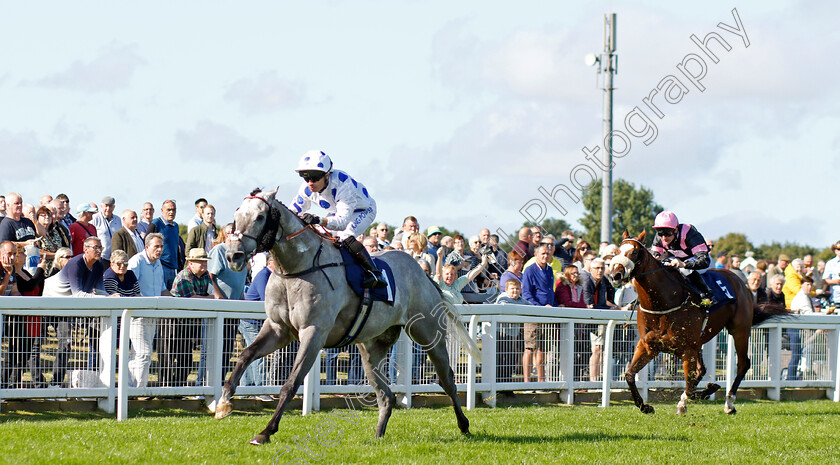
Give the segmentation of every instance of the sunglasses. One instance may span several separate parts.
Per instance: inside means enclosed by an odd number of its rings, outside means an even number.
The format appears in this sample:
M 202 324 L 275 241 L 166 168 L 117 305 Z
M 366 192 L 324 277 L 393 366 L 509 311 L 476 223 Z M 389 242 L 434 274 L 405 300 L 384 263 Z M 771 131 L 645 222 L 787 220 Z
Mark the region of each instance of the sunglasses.
M 675 232 L 672 230 L 658 230 L 657 233 L 658 236 L 663 237 L 670 237 L 675 235 Z
M 583 246 L 585 247 L 581 247 L 580 250 L 591 250 L 591 247 L 587 246 Z
M 320 180 L 324 177 L 326 173 L 318 171 L 311 172 L 300 172 L 300 176 L 304 181 L 309 182 L 316 182 Z

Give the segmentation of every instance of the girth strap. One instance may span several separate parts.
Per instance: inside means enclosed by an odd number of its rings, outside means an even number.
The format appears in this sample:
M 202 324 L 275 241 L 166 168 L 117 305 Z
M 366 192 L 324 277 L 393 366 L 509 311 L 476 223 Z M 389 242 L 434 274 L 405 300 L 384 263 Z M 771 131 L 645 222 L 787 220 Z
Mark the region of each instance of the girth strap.
M 363 328 L 369 316 L 373 303 L 370 293 L 370 289 L 365 288 L 363 293 L 357 314 L 355 319 L 340 342 L 333 346 L 333 348 L 343 347 L 352 343 L 356 338 Z

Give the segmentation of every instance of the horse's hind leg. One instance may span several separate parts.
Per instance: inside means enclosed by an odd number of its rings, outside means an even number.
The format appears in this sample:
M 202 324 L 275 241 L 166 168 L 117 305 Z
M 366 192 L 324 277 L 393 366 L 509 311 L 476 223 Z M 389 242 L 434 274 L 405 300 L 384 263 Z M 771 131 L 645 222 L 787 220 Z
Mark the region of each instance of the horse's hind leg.
M 446 339 L 445 328 L 441 328 L 437 325 L 431 325 L 420 327 L 420 325 L 412 325 L 409 329 L 409 336 L 425 349 L 436 370 L 439 382 L 445 393 L 451 398 L 460 431 L 464 434 L 469 435 L 469 421 L 462 410 L 458 399 L 454 373 L 450 365 L 449 358 L 445 343 Z M 448 324 L 462 324 L 459 322 L 450 322 Z
M 696 387 L 700 380 L 701 376 L 697 371 L 699 356 L 697 348 L 687 348 L 684 352 L 682 357 L 686 388 L 681 397 L 676 409 L 676 414 L 685 414 L 687 410 L 687 400 L 696 398 Z
M 737 358 L 737 373 L 734 381 L 726 397 L 724 412 L 728 414 L 735 414 L 736 410 L 734 407 L 734 403 L 739 386 L 751 366 L 748 356 L 749 336 L 750 328 L 748 328 L 730 332 L 734 339 Z
M 388 379 L 386 375 L 387 368 L 383 361 L 387 359 L 390 349 L 399 336 L 401 328 L 396 326 L 391 328 L 374 340 L 359 346 L 365 372 L 368 379 L 376 392 L 377 402 L 379 410 L 379 417 L 375 433 L 375 437 L 383 437 L 396 400 L 394 395 L 390 389 Z
M 271 435 L 277 432 L 279 422 L 287 404 L 294 396 L 314 362 L 325 342 L 326 334 L 314 326 L 310 326 L 299 330 L 300 345 L 289 377 L 281 389 L 277 406 L 275 412 L 264 430 L 258 434 L 251 440 L 251 444 L 258 445 L 268 443 Z
M 625 378 L 631 393 L 635 405 L 644 413 L 654 413 L 654 409 L 651 405 L 644 403 L 635 382 L 635 375 L 653 359 L 654 355 L 648 352 L 642 339 L 637 344 L 635 349 L 633 358 L 625 374 Z
M 287 329 L 273 324 L 268 320 L 266 320 L 254 342 L 245 349 L 238 358 L 230 378 L 224 384 L 221 397 L 217 403 L 215 411 L 215 419 L 222 419 L 231 413 L 232 409 L 231 399 L 245 370 L 253 361 L 289 344 L 291 340 Z
M 720 389 L 720 385 L 713 383 L 708 383 L 705 389 L 700 392 L 695 392 L 693 399 L 696 400 L 708 400 L 711 396 L 713 394 Z M 707 372 L 707 370 L 703 359 L 702 350 L 698 357 L 697 371 L 697 385 L 701 381 Z

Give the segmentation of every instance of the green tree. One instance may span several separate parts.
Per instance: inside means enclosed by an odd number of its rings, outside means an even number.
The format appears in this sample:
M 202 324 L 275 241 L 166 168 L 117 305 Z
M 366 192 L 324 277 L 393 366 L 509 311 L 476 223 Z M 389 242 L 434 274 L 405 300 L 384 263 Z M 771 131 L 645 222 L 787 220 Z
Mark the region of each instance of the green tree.
M 543 230 L 545 234 L 549 234 L 553 235 L 557 239 L 559 239 L 563 232 L 568 230 L 572 230 L 571 225 L 566 221 L 562 219 L 547 218 L 540 225 Z
M 753 244 L 749 242 L 747 238 L 744 234 L 731 232 L 726 235 L 715 240 L 712 261 L 719 252 L 725 252 L 727 255 L 736 254 L 743 258 L 744 254 L 747 250 L 755 250 Z
M 806 245 L 800 245 L 794 242 L 786 242 L 783 244 L 775 241 L 769 244 L 763 244 L 756 249 L 756 258 L 775 261 L 781 253 L 792 259 L 797 258 L 801 258 L 809 254 L 822 256 L 821 251 L 813 247 Z
M 627 230 L 631 235 L 635 236 L 647 229 L 649 233 L 654 220 L 657 214 L 663 211 L 663 207 L 654 201 L 654 196 L 651 190 L 643 186 L 636 188 L 634 184 L 618 178 L 613 184 L 613 194 L 612 243 L 620 243 L 622 231 Z M 597 249 L 597 245 L 600 241 L 601 215 L 601 200 L 602 196 L 599 179 L 588 186 L 583 195 L 583 201 L 585 212 L 579 223 L 585 227 L 584 238 Z M 647 234 L 648 242 L 652 242 L 653 234 Z

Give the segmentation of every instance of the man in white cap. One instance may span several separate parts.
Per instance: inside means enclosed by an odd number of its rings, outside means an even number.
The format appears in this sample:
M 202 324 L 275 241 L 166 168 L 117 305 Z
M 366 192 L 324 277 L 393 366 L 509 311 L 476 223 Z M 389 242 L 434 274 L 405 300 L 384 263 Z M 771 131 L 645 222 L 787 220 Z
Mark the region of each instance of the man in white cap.
M 97 235 L 101 240 L 103 248 L 102 257 L 102 261 L 109 262 L 111 251 L 111 244 L 113 236 L 116 233 L 122 228 L 122 222 L 120 218 L 113 214 L 115 207 L 115 199 L 110 196 L 104 196 L 100 205 L 100 211 L 93 216 L 92 223 L 96 229 Z
M 369 275 L 362 285 L 369 288 L 381 288 L 387 285 L 364 247 L 355 237 L 364 233 L 373 222 L 376 215 L 376 203 L 364 185 L 345 172 L 333 169 L 333 164 L 329 156 L 323 152 L 312 150 L 303 155 L 296 170 L 304 181 L 300 187 L 298 194 L 292 202 L 292 206 L 300 215 L 305 224 L 319 225 L 337 234 L 340 240 L 338 244 L 347 249 L 356 260 Z M 328 212 L 327 216 L 322 218 L 307 212 L 314 202 Z

